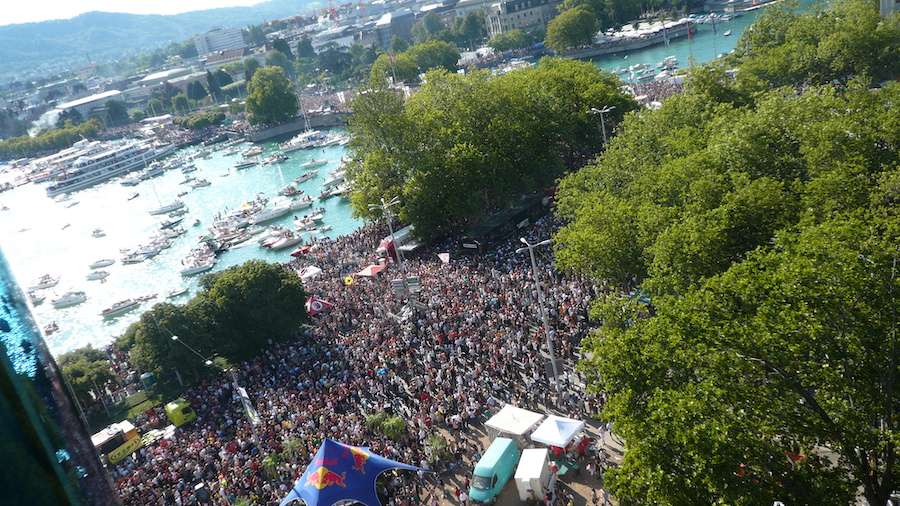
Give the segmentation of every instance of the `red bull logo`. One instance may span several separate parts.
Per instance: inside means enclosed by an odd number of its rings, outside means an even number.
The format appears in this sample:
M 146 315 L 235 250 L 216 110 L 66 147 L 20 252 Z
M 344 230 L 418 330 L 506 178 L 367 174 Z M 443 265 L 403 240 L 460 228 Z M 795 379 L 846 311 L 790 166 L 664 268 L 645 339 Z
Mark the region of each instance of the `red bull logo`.
M 341 474 L 336 473 L 324 467 L 320 467 L 309 474 L 305 486 L 311 485 L 321 490 L 330 485 L 337 485 L 342 487 L 346 487 L 344 481 L 346 477 L 346 472 L 342 472 Z
M 356 470 L 365 475 L 365 462 L 369 459 L 370 455 L 366 452 L 355 448 L 350 448 L 354 464 L 352 467 L 353 470 Z

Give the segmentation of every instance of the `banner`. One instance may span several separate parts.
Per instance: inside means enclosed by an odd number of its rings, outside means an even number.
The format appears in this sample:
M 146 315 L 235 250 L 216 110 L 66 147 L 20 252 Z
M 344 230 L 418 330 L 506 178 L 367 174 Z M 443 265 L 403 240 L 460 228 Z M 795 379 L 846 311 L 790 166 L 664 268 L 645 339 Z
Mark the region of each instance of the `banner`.
M 309 315 L 313 316 L 334 306 L 333 304 L 323 300 L 311 297 L 306 304 Z
M 260 418 L 257 412 L 253 406 L 246 391 L 244 387 L 239 386 L 238 391 L 243 407 L 253 425 L 260 425 Z

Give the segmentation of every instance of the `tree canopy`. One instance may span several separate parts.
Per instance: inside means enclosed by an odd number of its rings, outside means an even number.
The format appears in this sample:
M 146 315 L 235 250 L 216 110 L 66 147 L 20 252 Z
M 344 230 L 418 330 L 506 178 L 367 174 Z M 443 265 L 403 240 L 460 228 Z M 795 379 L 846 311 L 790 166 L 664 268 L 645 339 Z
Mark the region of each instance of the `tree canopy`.
M 600 29 L 600 25 L 595 14 L 586 5 L 581 5 L 565 11 L 548 23 L 545 44 L 553 49 L 556 53 L 561 53 L 568 48 L 591 43 Z
M 142 315 L 140 321 L 133 323 L 118 340 L 120 348 L 130 350 L 133 363 L 142 369 L 156 372 L 158 376 L 175 370 L 194 371 L 202 377 L 203 361 L 188 347 L 173 341 L 173 335 L 205 357 L 221 356 L 231 362 L 245 360 L 274 342 L 279 342 L 289 338 L 308 318 L 305 307 L 307 293 L 296 273 L 285 270 L 279 265 L 256 260 L 203 277 L 201 284 L 203 290 L 184 306 L 161 302 Z
M 299 109 L 299 104 L 290 82 L 280 66 L 264 67 L 255 72 L 247 87 L 248 95 L 246 101 L 246 107 L 248 114 L 248 119 L 251 124 L 278 123 L 292 119 Z
M 900 98 L 900 84 L 870 90 L 868 78 L 846 79 L 832 73 L 835 84 L 813 85 L 806 73 L 783 75 L 775 44 L 768 65 L 751 54 L 746 60 L 777 79 L 742 82 L 743 66 L 736 81 L 726 76 L 722 63 L 698 68 L 688 75 L 685 94 L 667 99 L 659 109 L 627 115 L 608 149 L 593 163 L 561 180 L 556 211 L 566 224 L 554 237 L 557 266 L 595 277 L 597 283 L 626 289 L 596 304 L 591 315 L 603 324 L 583 345 L 592 358 L 581 363 L 592 387 L 610 396 L 602 416 L 613 420 L 628 446 L 620 469 L 607 473 L 607 483 L 622 503 L 691 504 L 848 504 L 861 492 L 870 504 L 883 504 L 897 484 L 898 422 L 895 388 L 899 387 L 896 307 L 899 218 L 895 205 L 900 178 L 900 124 L 891 108 Z M 791 46 L 807 35 L 799 18 L 783 13 L 765 29 Z M 848 69 L 858 65 L 853 44 L 845 44 L 828 65 L 846 57 Z M 832 17 L 854 2 L 841 2 L 809 19 Z M 882 55 L 893 50 L 893 33 L 881 36 L 889 47 L 870 46 L 870 51 Z M 637 289 L 650 296 L 651 306 L 625 296 Z
M 482 217 L 486 210 L 503 207 L 522 194 L 553 185 L 556 178 L 579 162 L 583 153 L 594 151 L 599 144 L 599 130 L 595 118 L 586 112 L 592 107 L 615 104 L 617 117 L 636 107 L 632 99 L 621 92 L 618 79 L 588 63 L 566 60 L 544 59 L 538 66 L 493 77 L 486 71 L 468 72 L 465 76 L 441 70 L 429 72 L 420 90 L 406 99 L 394 89 L 378 88 L 359 95 L 352 105 L 355 114 L 349 119 L 353 137 L 347 174 L 354 190 L 351 198 L 356 214 L 373 219 L 378 217 L 366 205 L 399 196 L 403 204 L 400 217 L 426 234 L 436 235 L 458 228 Z

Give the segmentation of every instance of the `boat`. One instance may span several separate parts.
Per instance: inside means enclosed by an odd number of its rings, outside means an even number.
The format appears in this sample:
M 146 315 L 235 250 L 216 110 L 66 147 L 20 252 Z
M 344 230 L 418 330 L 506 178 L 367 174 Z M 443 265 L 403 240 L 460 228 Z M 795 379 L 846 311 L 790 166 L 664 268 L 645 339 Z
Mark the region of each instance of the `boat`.
M 260 162 L 257 158 L 248 158 L 236 163 L 234 166 L 234 168 L 239 170 L 251 167 L 256 165 Z
M 247 150 L 242 153 L 241 152 L 242 156 L 249 158 L 249 157 L 253 157 L 259 155 L 263 153 L 263 148 L 260 146 L 254 146 Z
M 274 250 L 278 250 L 293 246 L 303 241 L 303 237 L 290 231 L 287 231 L 277 240 L 268 247 Z
M 311 197 L 307 196 L 305 197 L 299 198 L 291 200 L 289 204 L 290 210 L 297 210 L 312 206 L 314 199 Z
M 183 201 L 177 199 L 168 204 L 163 205 L 158 208 L 148 211 L 149 214 L 154 215 L 165 214 L 176 210 L 181 208 L 185 205 Z
M 201 179 L 188 183 L 190 187 L 195 189 L 207 186 L 209 186 L 212 184 L 206 179 Z
M 330 224 L 329 225 L 325 225 L 319 228 L 320 233 L 321 232 L 324 232 L 329 230 L 333 227 Z
M 332 190 L 328 188 L 326 188 L 321 192 L 317 198 L 320 200 L 324 200 L 334 196 L 334 194 Z
M 315 143 L 323 136 L 322 131 L 307 129 L 288 141 L 280 144 L 280 149 L 285 153 L 315 147 Z
M 182 221 L 183 221 L 184 217 L 178 217 L 167 220 L 160 223 L 159 228 L 162 229 L 166 229 L 171 228 L 177 225 Z
M 151 294 L 140 296 L 135 298 L 136 301 L 141 302 L 154 299 L 157 297 L 157 294 L 153 293 L 155 294 Z
M 98 314 L 104 317 L 108 317 L 117 316 L 131 310 L 140 305 L 141 302 L 133 299 L 125 299 L 125 300 L 117 302 L 108 308 L 105 309 Z
M 189 209 L 186 207 L 179 209 L 171 212 L 166 215 L 170 218 L 177 218 L 182 216 L 188 213 Z
M 190 289 L 186 286 L 184 287 L 177 288 L 172 290 L 166 294 L 166 298 L 174 298 L 179 296 L 185 293 Z
M 106 235 L 105 233 L 102 229 L 98 228 L 92 231 L 92 237 L 98 238 L 103 237 Z
M 52 305 L 56 308 L 63 308 L 73 306 L 81 303 L 87 300 L 86 292 L 81 291 L 69 291 L 59 298 L 51 300 Z
M 184 174 L 188 174 L 197 170 L 196 166 L 192 163 L 191 163 L 187 165 L 186 165 L 181 168 L 181 172 Z
M 732 32 L 731 30 L 726 30 L 723 34 L 723 36 L 730 36 Z
M 91 272 L 86 276 L 87 280 L 100 280 L 104 279 L 109 276 L 110 272 L 103 270 L 96 270 Z
M 136 175 L 141 181 L 149 179 L 156 176 L 160 175 L 165 172 L 166 166 L 159 161 L 155 161 L 148 167 Z
M 204 272 L 213 268 L 216 262 L 215 256 L 204 259 L 198 259 L 190 264 L 180 271 L 181 276 L 189 276 L 203 272 Z
M 54 277 L 49 274 L 45 274 L 36 280 L 31 285 L 27 287 L 30 290 L 36 290 L 48 288 L 55 286 L 59 282 L 59 277 Z
M 109 266 L 115 263 L 115 260 L 111 259 L 102 259 L 94 262 L 89 265 L 89 268 L 96 269 Z
M 288 185 L 278 191 L 278 195 L 289 196 L 294 196 L 303 194 L 305 192 L 302 190 L 298 190 L 294 185 Z
M 310 168 L 322 166 L 328 164 L 328 159 L 316 159 L 314 158 L 300 165 L 300 167 L 305 168 Z
M 129 196 L 127 200 L 132 200 L 136 198 L 140 195 L 138 192 L 134 192 Z
M 46 188 L 47 195 L 52 198 L 61 194 L 83 189 L 108 180 L 144 165 L 148 162 L 166 156 L 175 150 L 175 146 L 171 144 L 156 146 L 147 142 L 134 141 L 122 143 L 107 143 L 102 150 L 79 158 L 73 162 L 70 169 L 57 175 L 54 183 Z
M 289 157 L 282 153 L 274 153 L 263 160 L 262 164 L 272 164 L 281 163 L 288 160 Z
M 39 292 L 33 291 L 28 291 L 28 295 L 30 302 L 31 300 L 32 305 L 36 306 L 44 302 L 46 296 Z
M 294 180 L 293 183 L 295 185 L 303 183 L 314 177 L 318 175 L 318 169 L 308 171 Z
M 257 225 L 283 216 L 291 210 L 289 206 L 285 205 L 281 205 L 266 211 L 262 211 L 253 216 L 253 217 L 250 221 L 252 224 Z
M 130 253 L 123 257 L 120 261 L 121 263 L 126 265 L 139 263 L 144 261 L 147 258 L 143 255 L 135 253 Z
M 323 184 L 323 188 L 328 188 L 334 186 L 336 186 L 345 181 L 345 175 L 344 171 L 339 171 L 333 175 L 330 179 L 326 180 Z
M 57 331 L 58 331 L 59 328 L 56 322 L 51 322 L 51 323 L 44 326 L 43 330 L 46 335 L 49 335 Z
M 126 186 L 136 186 L 142 181 L 141 178 L 136 175 L 134 175 L 122 179 L 120 182 L 121 185 Z

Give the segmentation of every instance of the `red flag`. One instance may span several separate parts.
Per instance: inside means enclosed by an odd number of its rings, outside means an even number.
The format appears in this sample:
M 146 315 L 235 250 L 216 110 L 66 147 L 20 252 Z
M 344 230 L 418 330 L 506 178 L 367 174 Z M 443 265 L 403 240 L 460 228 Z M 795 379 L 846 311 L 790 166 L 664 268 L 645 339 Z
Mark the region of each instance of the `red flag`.
M 392 52 L 389 52 L 389 57 L 392 64 L 395 63 L 395 57 Z
M 313 316 L 330 308 L 333 307 L 333 304 L 323 300 L 312 297 L 306 302 L 306 307 L 310 316 Z
M 690 23 L 688 23 L 687 26 L 687 34 L 690 40 L 693 41 L 693 36 Z

